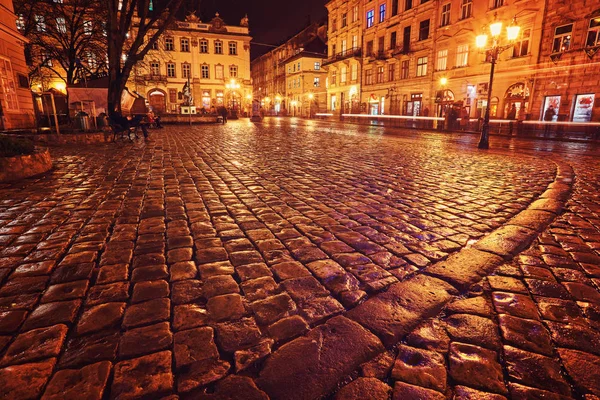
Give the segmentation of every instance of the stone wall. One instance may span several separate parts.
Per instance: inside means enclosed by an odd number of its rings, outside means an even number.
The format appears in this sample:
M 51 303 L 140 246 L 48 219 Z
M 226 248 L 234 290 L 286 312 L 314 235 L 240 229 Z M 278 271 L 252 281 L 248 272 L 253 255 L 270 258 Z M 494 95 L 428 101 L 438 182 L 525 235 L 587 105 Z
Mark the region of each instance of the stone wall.
M 0 182 L 9 182 L 27 178 L 48 172 L 52 167 L 52 161 L 48 149 L 43 150 L 30 155 L 26 155 L 11 157 L 0 157 Z

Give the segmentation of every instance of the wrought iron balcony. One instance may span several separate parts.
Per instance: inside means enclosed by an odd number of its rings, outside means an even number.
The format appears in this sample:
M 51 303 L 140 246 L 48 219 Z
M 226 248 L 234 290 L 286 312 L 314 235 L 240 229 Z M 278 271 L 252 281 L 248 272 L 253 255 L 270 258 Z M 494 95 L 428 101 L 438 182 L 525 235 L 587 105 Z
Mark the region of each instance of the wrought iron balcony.
M 357 47 L 356 47 L 336 54 L 324 60 L 323 61 L 322 65 L 324 66 L 339 61 L 350 58 L 360 57 L 362 53 L 362 49 Z

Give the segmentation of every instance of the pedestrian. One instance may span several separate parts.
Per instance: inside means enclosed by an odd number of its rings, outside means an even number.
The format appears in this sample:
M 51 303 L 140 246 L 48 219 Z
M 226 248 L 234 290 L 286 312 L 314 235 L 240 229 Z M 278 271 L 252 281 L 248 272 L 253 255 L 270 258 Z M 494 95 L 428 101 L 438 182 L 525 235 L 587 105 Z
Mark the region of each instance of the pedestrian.
M 461 111 L 461 117 L 460 126 L 462 131 L 464 131 L 468 130 L 470 117 L 469 112 L 467 109 L 468 108 L 463 107 Z
M 426 107 L 423 110 L 423 115 L 425 118 L 423 125 L 425 128 L 430 129 L 429 120 L 428 118 L 430 113 L 428 106 L 424 106 Z
M 221 109 L 222 123 L 225 124 L 227 123 L 228 111 L 226 107 L 224 106 L 222 106 Z
M 517 105 L 513 104 L 507 116 L 507 118 L 509 121 L 509 135 L 513 136 L 512 135 L 513 133 L 513 129 L 514 121 L 516 118 L 517 111 L 516 106 Z
M 549 123 L 553 121 L 556 114 L 555 110 L 553 106 L 554 105 L 550 105 L 544 114 L 544 119 L 543 117 L 545 124 L 544 134 L 545 136 L 549 134 L 551 126 Z

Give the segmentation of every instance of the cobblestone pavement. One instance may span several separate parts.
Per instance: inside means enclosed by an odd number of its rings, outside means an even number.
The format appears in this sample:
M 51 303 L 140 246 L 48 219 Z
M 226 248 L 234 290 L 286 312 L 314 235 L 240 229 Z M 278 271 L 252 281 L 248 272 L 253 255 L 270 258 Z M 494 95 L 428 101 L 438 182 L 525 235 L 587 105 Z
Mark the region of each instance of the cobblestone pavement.
M 239 121 L 226 126 L 172 127 L 153 132 L 154 142 L 53 149 L 56 170 L 45 177 L 0 187 L 0 399 L 106 398 L 307 399 L 327 396 L 340 399 L 479 398 L 575 398 L 600 396 L 600 293 L 600 248 L 599 161 L 577 145 L 498 141 L 507 150 L 486 152 L 473 150 L 473 139 L 428 134 L 420 138 L 382 135 L 383 129 L 273 120 L 257 125 Z M 453 296 L 442 313 L 401 335 L 402 343 L 374 335 L 352 317 L 359 305 L 388 295 L 408 281 L 411 291 L 400 294 L 408 317 L 420 317 L 409 303 L 432 295 L 427 284 L 416 285 L 423 270 L 474 243 L 528 207 L 556 178 L 556 163 L 542 151 L 559 147 L 568 154 L 554 154 L 573 165 L 578 178 L 565 212 L 523 253 L 464 294 L 448 289 Z M 509 150 L 516 145 L 532 150 L 520 154 Z M 301 385 L 280 385 L 286 378 Z

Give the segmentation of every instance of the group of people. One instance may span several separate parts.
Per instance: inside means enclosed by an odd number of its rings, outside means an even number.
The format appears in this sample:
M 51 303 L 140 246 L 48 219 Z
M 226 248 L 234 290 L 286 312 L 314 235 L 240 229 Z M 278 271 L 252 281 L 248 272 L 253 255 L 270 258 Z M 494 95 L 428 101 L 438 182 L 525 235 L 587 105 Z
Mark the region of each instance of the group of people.
M 459 105 L 455 103 L 446 111 L 444 124 L 445 130 L 468 130 L 469 127 L 470 117 L 468 109 Z

